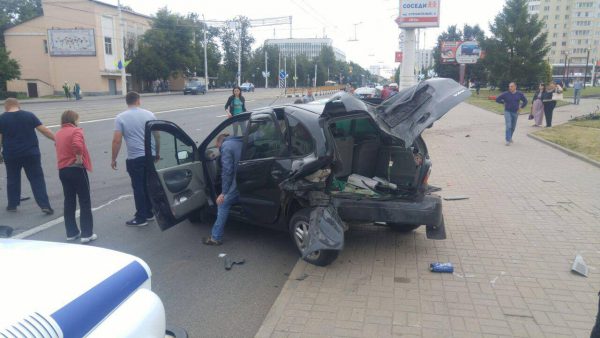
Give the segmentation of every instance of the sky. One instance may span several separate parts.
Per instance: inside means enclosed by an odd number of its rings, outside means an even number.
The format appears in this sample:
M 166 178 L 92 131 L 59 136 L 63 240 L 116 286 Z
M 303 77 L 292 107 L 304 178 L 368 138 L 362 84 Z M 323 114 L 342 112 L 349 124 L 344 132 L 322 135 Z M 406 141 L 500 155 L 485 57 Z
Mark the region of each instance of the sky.
M 173 12 L 184 14 L 191 12 L 205 15 L 207 20 L 225 20 L 241 15 L 254 19 L 258 19 L 285 16 L 292 16 L 292 36 L 296 38 L 328 37 L 333 39 L 333 45 L 345 52 L 347 61 L 352 61 L 366 68 L 378 64 L 388 68 L 398 67 L 394 62 L 394 53 L 398 48 L 398 38 L 400 30 L 394 21 L 398 14 L 399 0 L 354 0 L 350 1 L 332 0 L 246 0 L 209 1 L 205 0 L 194 1 L 170 0 L 121 0 L 123 5 L 129 6 L 135 11 L 152 16 L 160 8 L 166 6 Z M 502 10 L 505 0 L 440 0 L 440 27 L 421 30 L 420 48 L 433 48 L 436 42 L 437 36 L 449 26 L 455 24 L 462 28 L 464 24 L 479 25 L 488 33 L 491 20 Z M 259 47 L 267 38 L 290 38 L 290 30 L 288 25 L 255 28 L 251 31 L 256 40 L 254 48 Z M 100 0 L 109 3 L 116 4 L 118 0 Z M 357 41 L 347 41 L 355 39 L 355 27 Z

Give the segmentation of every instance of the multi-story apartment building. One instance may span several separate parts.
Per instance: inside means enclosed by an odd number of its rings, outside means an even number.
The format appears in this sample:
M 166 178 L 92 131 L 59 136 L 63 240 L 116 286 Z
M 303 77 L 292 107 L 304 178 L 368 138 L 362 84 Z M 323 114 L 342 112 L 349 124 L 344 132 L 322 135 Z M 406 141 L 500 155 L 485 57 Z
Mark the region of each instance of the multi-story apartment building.
M 333 49 L 336 59 L 340 61 L 345 61 L 346 57 L 344 52 L 332 46 L 333 40 L 329 38 L 295 38 L 291 39 L 269 39 L 265 41 L 265 45 L 270 45 L 277 46 L 281 52 L 281 54 L 287 57 L 292 57 L 303 54 L 311 59 L 319 56 L 323 46 L 331 46 Z
M 551 48 L 547 58 L 553 67 L 554 79 L 566 78 L 569 80 L 586 77 L 586 63 L 588 83 L 591 78 L 594 66 L 600 59 L 600 0 L 528 0 L 528 10 L 530 14 L 537 14 L 544 23 L 544 29 L 548 34 L 548 43 Z

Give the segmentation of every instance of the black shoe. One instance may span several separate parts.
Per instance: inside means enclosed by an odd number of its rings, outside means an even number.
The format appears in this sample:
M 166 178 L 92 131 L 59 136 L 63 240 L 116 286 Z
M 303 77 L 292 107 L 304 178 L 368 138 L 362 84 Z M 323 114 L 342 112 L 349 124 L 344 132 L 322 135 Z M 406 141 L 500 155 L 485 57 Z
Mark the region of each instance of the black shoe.
M 128 226 L 135 227 L 140 227 L 147 226 L 148 224 L 148 223 L 145 219 L 141 219 L 135 218 L 131 220 L 126 222 L 127 227 Z
M 41 209 L 43 213 L 48 214 L 46 215 L 50 215 L 54 214 L 54 210 L 50 207 L 46 207 Z
M 17 211 L 17 207 L 13 207 L 7 206 L 6 209 L 6 211 L 11 212 L 15 212 Z
M 202 243 L 203 241 L 203 244 L 211 246 L 218 246 L 222 244 L 222 242 L 220 241 L 215 240 L 211 237 L 206 237 L 208 238 L 203 238 Z

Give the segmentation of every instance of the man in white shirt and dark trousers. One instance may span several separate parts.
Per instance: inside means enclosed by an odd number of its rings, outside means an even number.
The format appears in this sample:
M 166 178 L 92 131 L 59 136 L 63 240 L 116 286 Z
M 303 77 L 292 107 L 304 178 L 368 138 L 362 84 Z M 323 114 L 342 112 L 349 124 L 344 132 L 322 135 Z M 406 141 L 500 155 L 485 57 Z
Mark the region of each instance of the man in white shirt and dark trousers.
M 135 92 L 129 92 L 126 96 L 127 110 L 117 115 L 115 122 L 115 129 L 112 144 L 112 158 L 111 167 L 117 171 L 117 157 L 121 147 L 122 139 L 124 139 L 127 147 L 127 153 L 126 168 L 131 180 L 134 196 L 136 211 L 134 218 L 126 222 L 126 226 L 146 226 L 149 220 L 154 220 L 151 203 L 146 186 L 147 165 L 145 158 L 145 146 L 144 135 L 146 122 L 152 120 L 156 120 L 155 115 L 151 112 L 140 108 L 140 95 Z M 155 133 L 153 145 L 153 154 L 157 161 L 159 158 L 159 144 L 157 135 Z

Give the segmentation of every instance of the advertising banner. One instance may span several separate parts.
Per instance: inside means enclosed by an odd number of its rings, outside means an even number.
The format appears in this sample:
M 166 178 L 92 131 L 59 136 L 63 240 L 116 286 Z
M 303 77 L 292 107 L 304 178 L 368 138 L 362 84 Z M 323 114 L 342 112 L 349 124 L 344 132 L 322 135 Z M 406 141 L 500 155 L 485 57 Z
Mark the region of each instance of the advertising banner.
M 95 56 L 96 54 L 94 29 L 50 29 L 48 32 L 48 40 L 49 52 L 51 56 Z
M 399 7 L 400 11 L 399 16 L 396 20 L 396 22 L 400 28 L 416 28 L 439 27 L 439 16 L 440 0 L 399 0 Z
M 477 63 L 478 60 L 483 57 L 483 53 L 477 41 L 443 41 L 441 47 L 441 59 L 443 64 L 472 64 Z
M 403 53 L 402 51 L 399 51 L 395 52 L 395 62 L 398 63 L 402 63 L 403 59 Z

